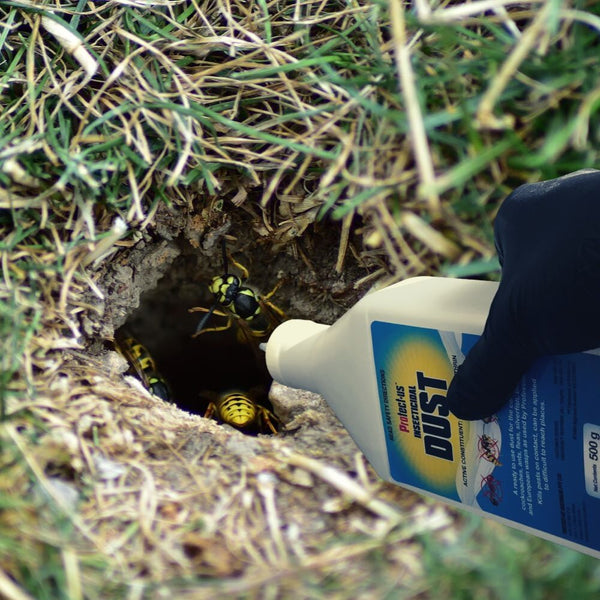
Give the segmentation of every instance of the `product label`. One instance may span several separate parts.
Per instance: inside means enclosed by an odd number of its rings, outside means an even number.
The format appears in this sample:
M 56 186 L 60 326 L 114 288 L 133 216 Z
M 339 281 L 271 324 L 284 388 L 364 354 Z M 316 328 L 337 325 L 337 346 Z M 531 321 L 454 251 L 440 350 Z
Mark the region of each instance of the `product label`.
M 600 552 L 600 435 L 600 355 L 584 353 L 548 357 L 538 360 L 522 379 L 508 404 L 496 415 L 481 421 L 461 421 L 452 415 L 446 405 L 446 393 L 453 375 L 479 336 L 373 321 L 371 328 L 376 372 L 391 473 L 395 480 L 444 497 Z

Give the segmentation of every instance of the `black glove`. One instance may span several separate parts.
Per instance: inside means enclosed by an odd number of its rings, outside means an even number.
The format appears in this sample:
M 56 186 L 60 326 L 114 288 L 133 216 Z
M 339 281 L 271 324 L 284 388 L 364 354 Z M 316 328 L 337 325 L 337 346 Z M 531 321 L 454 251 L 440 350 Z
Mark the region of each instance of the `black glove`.
M 600 346 L 600 171 L 585 170 L 553 180 L 520 186 L 502 204 L 495 221 L 495 240 L 502 270 L 502 278 L 488 316 L 482 337 L 470 351 L 451 383 L 447 396 L 449 409 L 460 419 L 481 419 L 493 415 L 509 400 L 521 377 L 538 357 L 547 355 L 579 352 Z

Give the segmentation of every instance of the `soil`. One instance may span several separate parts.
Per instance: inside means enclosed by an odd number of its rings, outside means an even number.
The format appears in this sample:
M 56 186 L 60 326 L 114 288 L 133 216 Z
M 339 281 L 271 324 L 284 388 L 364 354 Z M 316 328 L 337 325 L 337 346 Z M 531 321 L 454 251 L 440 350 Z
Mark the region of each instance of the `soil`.
M 237 342 L 235 327 L 192 337 L 204 312 L 189 312 L 192 307 L 210 308 L 214 301 L 208 287 L 214 276 L 223 274 L 222 244 L 224 240 L 230 257 L 248 270 L 248 279 L 243 283 L 264 296 L 279 284 L 271 301 L 289 317 L 332 323 L 366 292 L 353 284 L 370 272 L 358 259 L 353 247 L 361 241 L 352 238 L 342 274 L 335 271 L 340 235 L 340 224 L 335 222 L 316 222 L 307 227 L 302 236 L 282 247 L 267 230 L 264 219 L 249 211 L 213 202 L 201 209 L 191 206 L 160 206 L 153 222 L 137 242 L 128 241 L 108 265 L 98 284 L 105 296 L 101 317 L 87 316 L 83 328 L 90 336 L 90 352 L 96 355 L 106 352 L 116 331 L 123 328 L 147 347 L 173 391 L 177 406 L 194 413 L 203 414 L 206 408 L 205 391 L 222 391 L 228 389 L 262 389 L 265 397 L 271 382 L 264 364 L 248 346 Z M 223 327 L 228 322 L 226 318 L 213 314 L 210 327 Z M 228 270 L 243 275 L 234 265 L 228 264 Z

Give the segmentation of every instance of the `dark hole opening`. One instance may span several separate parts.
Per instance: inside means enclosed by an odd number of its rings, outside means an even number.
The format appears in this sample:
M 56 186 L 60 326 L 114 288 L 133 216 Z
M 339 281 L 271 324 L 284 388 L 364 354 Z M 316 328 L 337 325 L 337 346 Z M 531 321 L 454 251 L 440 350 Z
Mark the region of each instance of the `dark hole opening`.
M 135 339 L 145 346 L 153 358 L 159 371 L 171 388 L 173 402 L 182 409 L 203 416 L 211 399 L 216 395 L 235 390 L 251 394 L 255 401 L 272 411 L 267 395 L 271 382 L 264 360 L 263 352 L 237 340 L 235 318 L 230 328 L 224 331 L 208 332 L 194 338 L 191 337 L 204 313 L 200 312 L 190 313 L 189 309 L 195 306 L 210 307 L 214 300 L 208 289 L 210 277 L 195 282 L 187 275 L 194 270 L 184 257 L 176 260 L 168 274 L 159 281 L 157 287 L 142 296 L 139 307 L 131 316 L 121 330 L 131 333 Z M 224 326 L 228 319 L 213 314 L 209 326 Z

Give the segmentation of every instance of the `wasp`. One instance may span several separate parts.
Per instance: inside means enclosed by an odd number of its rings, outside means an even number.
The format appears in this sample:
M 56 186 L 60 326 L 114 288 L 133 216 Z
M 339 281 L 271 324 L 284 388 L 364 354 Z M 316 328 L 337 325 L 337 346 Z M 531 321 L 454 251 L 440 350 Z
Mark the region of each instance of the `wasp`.
M 498 506 L 501 502 L 503 497 L 501 482 L 490 474 L 485 477 L 482 476 L 481 486 L 481 490 L 484 494 L 494 506 Z
M 499 459 L 499 454 L 498 441 L 486 434 L 483 434 L 479 436 L 478 445 L 479 457 L 483 458 L 497 466 L 501 466 Z
M 249 275 L 248 270 L 241 264 L 227 254 L 225 241 L 223 240 L 222 249 L 223 267 L 224 273 L 214 277 L 209 288 L 215 299 L 213 304 L 210 308 L 198 307 L 191 308 L 189 312 L 202 312 L 206 313 L 200 321 L 193 336 L 212 331 L 224 331 L 230 328 L 234 321 L 238 327 L 238 340 L 245 342 L 251 342 L 258 343 L 265 340 L 275 326 L 282 322 L 286 317 L 284 312 L 269 300 L 282 284 L 281 280 L 266 296 L 261 296 L 251 289 L 243 284 Z M 206 327 L 213 314 L 228 318 L 223 326 Z M 241 277 L 229 272 L 229 260 L 240 271 Z
M 205 412 L 204 417 L 214 419 L 230 425 L 240 430 L 256 432 L 277 434 L 281 427 L 281 423 L 274 413 L 254 399 L 253 394 L 235 390 L 220 394 L 205 392 L 205 395 L 212 397 Z
M 166 401 L 170 401 L 171 397 L 170 389 L 166 381 L 160 374 L 157 369 L 156 364 L 146 347 L 132 336 L 128 334 L 123 334 L 116 337 L 115 342 L 115 346 L 118 350 L 130 364 L 130 372 L 134 373 L 141 381 L 144 386 L 153 394 Z

